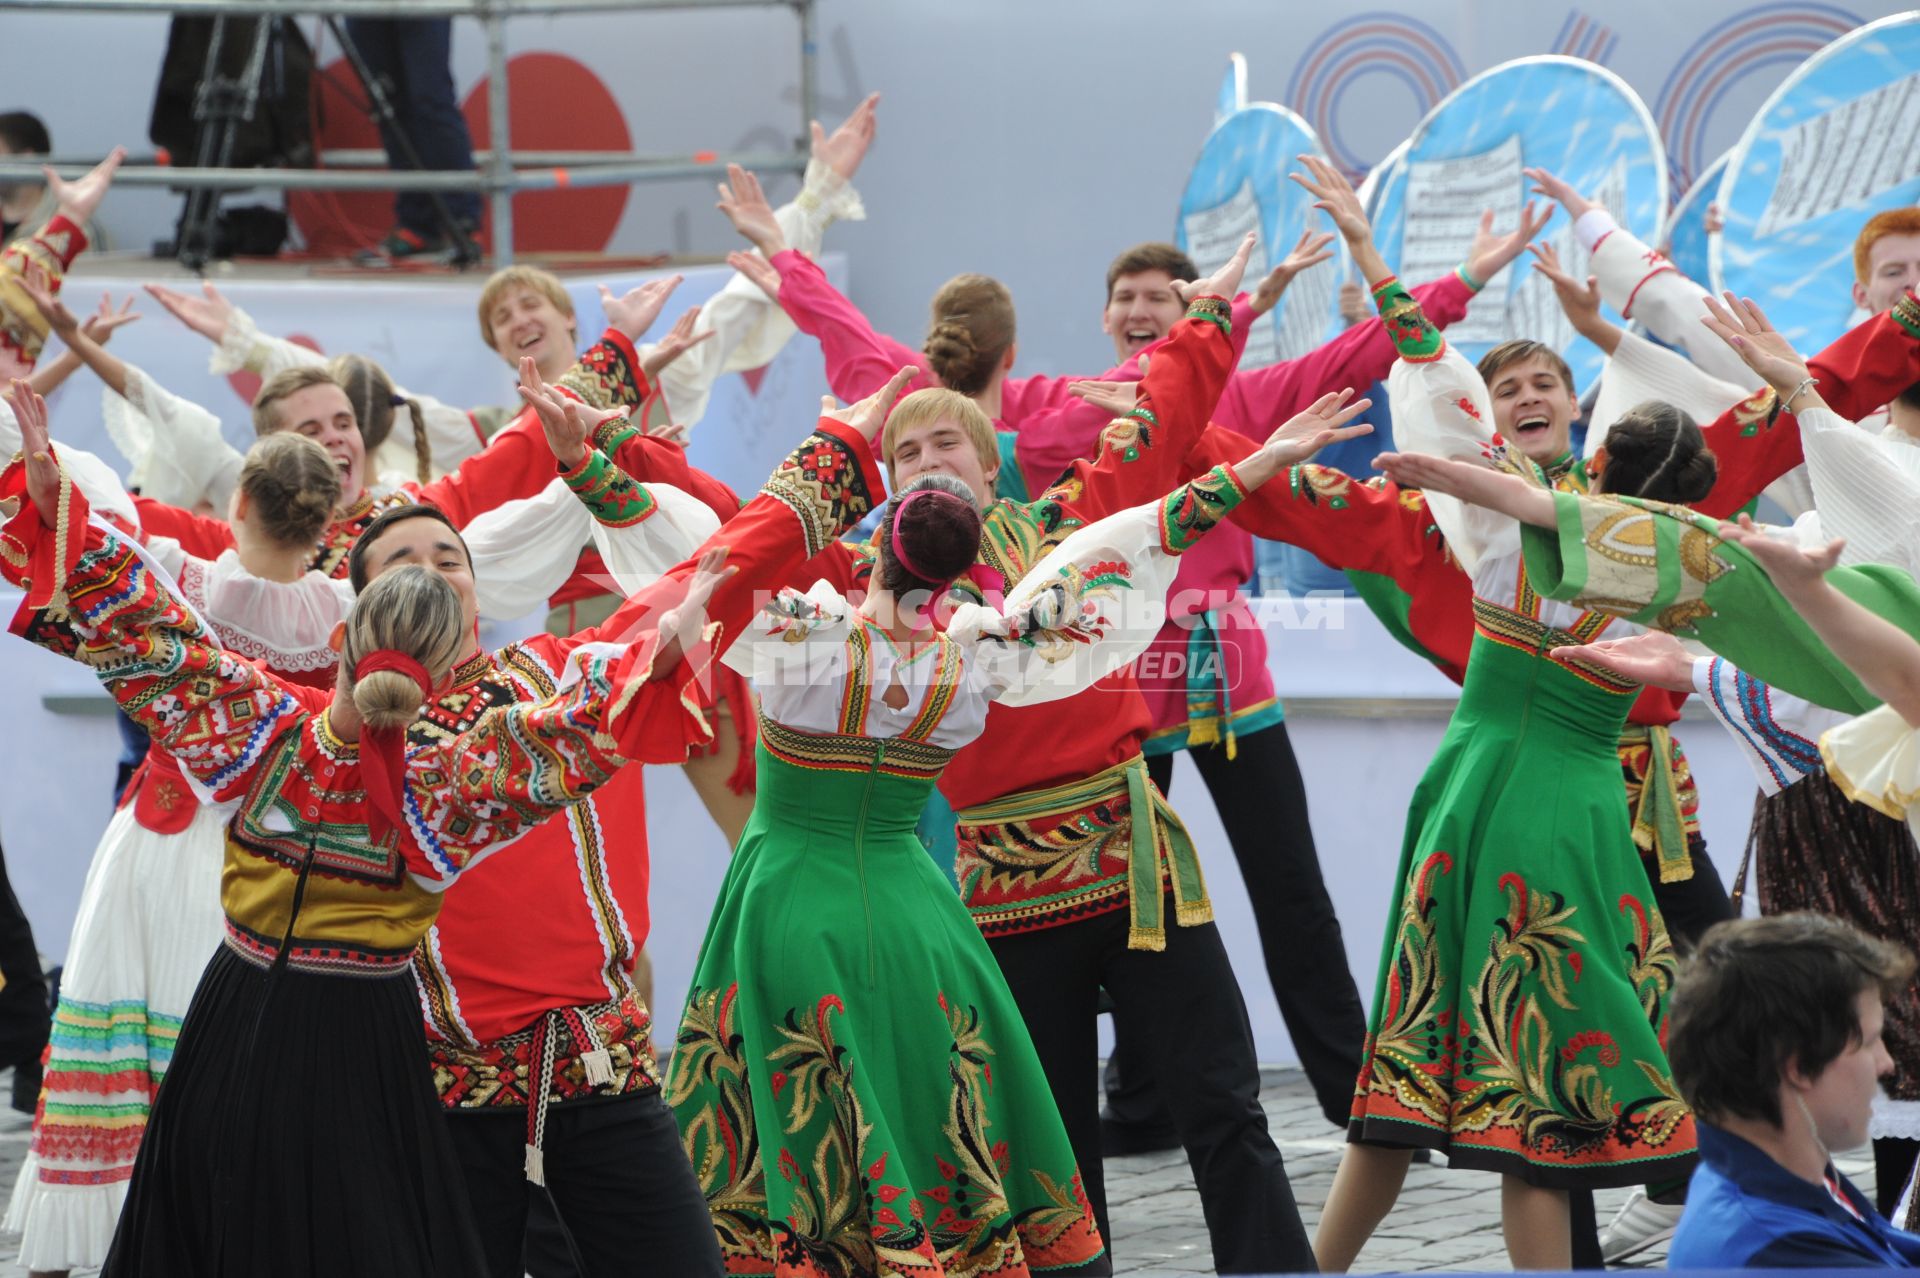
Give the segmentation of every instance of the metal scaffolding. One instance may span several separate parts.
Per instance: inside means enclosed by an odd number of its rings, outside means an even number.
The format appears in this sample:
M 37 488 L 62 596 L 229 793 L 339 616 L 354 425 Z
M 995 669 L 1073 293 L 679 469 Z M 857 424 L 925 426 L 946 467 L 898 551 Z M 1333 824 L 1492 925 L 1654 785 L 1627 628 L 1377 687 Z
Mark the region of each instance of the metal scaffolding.
M 808 123 L 816 116 L 816 0 L 0 0 L 0 10 L 150 12 L 203 16 L 477 17 L 484 28 L 487 48 L 489 129 L 488 146 L 475 149 L 476 170 L 395 170 L 380 168 L 306 169 L 271 168 L 227 169 L 124 164 L 114 179 L 117 185 L 226 190 L 254 188 L 286 190 L 480 191 L 489 197 L 495 260 L 503 265 L 513 259 L 513 195 L 519 191 L 599 186 L 723 173 L 730 162 L 761 171 L 804 171 L 809 155 Z M 506 23 L 515 17 L 556 14 L 719 9 L 724 8 L 781 8 L 793 11 L 799 27 L 799 126 L 792 151 L 656 156 L 633 153 L 511 151 Z M 39 179 L 39 162 L 0 162 L 0 182 Z M 376 151 L 337 151 L 324 154 L 337 162 L 369 165 L 384 157 Z M 74 176 L 90 164 L 62 159 L 56 166 Z

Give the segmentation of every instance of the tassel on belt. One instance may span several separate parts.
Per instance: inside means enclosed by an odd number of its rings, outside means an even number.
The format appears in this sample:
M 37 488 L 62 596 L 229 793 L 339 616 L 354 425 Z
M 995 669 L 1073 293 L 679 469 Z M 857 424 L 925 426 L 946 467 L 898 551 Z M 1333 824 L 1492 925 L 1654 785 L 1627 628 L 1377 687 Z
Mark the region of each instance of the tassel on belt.
M 1621 732 L 1620 743 L 1623 747 L 1646 746 L 1648 753 L 1647 765 L 1632 817 L 1632 838 L 1639 849 L 1654 852 L 1661 883 L 1688 881 L 1694 873 L 1680 802 L 1681 788 L 1675 764 L 1675 748 L 1667 726 L 1628 723 Z
M 554 1089 L 558 1042 L 562 1033 L 570 1033 L 575 1046 L 581 1049 L 580 1058 L 589 1086 L 609 1085 L 616 1081 L 611 1057 L 591 1018 L 575 1007 L 550 1009 L 535 1025 L 530 1055 L 538 1069 L 528 1091 L 525 1178 L 536 1185 L 545 1185 L 543 1142 L 549 1097 Z
M 1124 797 L 1129 806 L 1130 825 L 1127 870 L 1130 916 L 1128 948 L 1159 951 L 1167 947 L 1161 884 L 1169 879 L 1174 893 L 1176 924 L 1188 927 L 1211 921 L 1213 913 L 1195 847 L 1183 823 L 1151 781 L 1144 756 L 1137 756 L 1083 780 L 1041 790 L 1023 792 L 960 811 L 956 816 L 963 825 L 994 825 L 1064 815 Z

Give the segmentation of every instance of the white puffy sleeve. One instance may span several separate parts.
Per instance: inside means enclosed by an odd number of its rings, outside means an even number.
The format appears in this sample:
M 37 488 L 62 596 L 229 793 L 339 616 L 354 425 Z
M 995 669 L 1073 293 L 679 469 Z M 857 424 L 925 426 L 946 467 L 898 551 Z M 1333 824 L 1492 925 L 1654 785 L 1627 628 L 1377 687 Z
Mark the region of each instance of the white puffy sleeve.
M 1689 360 L 1710 376 L 1745 387 L 1753 378 L 1735 352 L 1699 322 L 1707 313 L 1703 300 L 1708 290 L 1679 271 L 1671 261 L 1618 225 L 1607 211 L 1596 208 L 1583 215 L 1575 224 L 1575 233 L 1591 252 L 1591 267 L 1603 300 L 1628 319 L 1637 321 L 1660 341 L 1679 348 Z
M 1156 502 L 1129 508 L 1075 530 L 1048 552 L 1008 591 L 1002 605 L 961 604 L 948 624 L 948 636 L 972 648 L 969 668 L 989 697 L 1013 705 L 1038 704 L 1072 695 L 1130 663 L 1149 645 L 1166 620 L 1166 599 L 1183 553 L 1216 527 L 1249 492 L 1230 466 L 1219 466 Z
M 780 306 L 746 278 L 736 273 L 721 290 L 704 304 L 694 330 L 716 335 L 687 351 L 659 373 L 659 384 L 673 422 L 692 427 L 704 416 L 713 384 L 722 374 L 759 368 L 772 361 L 797 330 Z M 808 165 L 801 194 L 774 213 L 789 246 L 817 259 L 825 230 L 836 220 L 862 221 L 866 215 L 858 191 L 817 159 Z M 653 343 L 639 348 L 643 360 L 654 350 Z
M 1822 407 L 1797 414 L 1806 465 L 1822 530 L 1827 538 L 1845 537 L 1842 564 L 1886 563 L 1920 576 L 1920 448 L 1887 440 Z
M 126 363 L 127 394 L 123 397 L 109 388 L 102 389 L 102 413 L 106 430 L 131 467 L 129 483 L 151 499 L 190 509 L 203 502 L 223 511 L 237 486 L 244 455 L 225 439 L 219 418 L 208 409 L 167 390 L 141 368 Z
M 555 478 L 535 497 L 508 502 L 479 516 L 462 531 L 473 560 L 476 591 L 482 615 L 497 619 L 517 619 L 541 607 L 573 573 L 581 551 L 590 543 L 600 550 L 612 579 L 608 591 L 631 596 L 688 556 L 719 527 L 719 520 L 705 504 L 680 490 L 663 485 L 636 484 L 641 496 L 631 503 L 625 520 L 616 526 L 601 521 L 562 478 Z

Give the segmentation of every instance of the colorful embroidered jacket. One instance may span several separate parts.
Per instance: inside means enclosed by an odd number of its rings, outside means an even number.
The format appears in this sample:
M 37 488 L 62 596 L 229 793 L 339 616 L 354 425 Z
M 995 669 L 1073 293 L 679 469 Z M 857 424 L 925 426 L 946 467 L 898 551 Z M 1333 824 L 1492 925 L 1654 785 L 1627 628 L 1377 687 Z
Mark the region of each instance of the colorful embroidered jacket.
M 648 630 L 627 644 L 579 646 L 571 653 L 552 696 L 506 706 L 428 744 L 409 746 L 405 774 L 406 830 L 371 840 L 357 746 L 340 740 L 329 727 L 330 693 L 283 684 L 221 649 L 194 614 L 169 593 L 133 545 L 87 519 L 85 500 L 63 481 L 60 527 L 47 530 L 30 503 L 0 530 L 0 571 L 27 594 L 13 631 L 93 667 L 127 713 L 175 757 L 204 800 L 234 802 L 222 888 L 230 948 L 254 962 L 269 963 L 287 938 L 290 964 L 319 973 L 401 976 L 439 909 L 445 888 L 492 853 L 608 782 L 624 762 L 678 762 L 709 734 L 692 690 L 710 646 L 653 677 L 658 634 Z M 738 573 L 723 583 L 709 606 L 708 641 L 720 644 L 752 615 L 756 583 L 779 578 L 817 549 L 818 486 L 794 481 L 746 514 L 729 541 Z M 634 617 L 671 604 L 684 588 L 671 576 L 628 604 Z M 0 480 L 0 495 L 21 495 L 25 468 L 16 462 Z M 303 866 L 310 866 L 297 921 L 291 916 L 297 883 Z
M 961 816 L 960 882 L 963 898 L 985 930 L 996 933 L 1048 926 L 1128 906 L 1125 874 L 1134 833 L 1163 843 L 1173 816 L 1145 778 L 1139 743 L 1150 721 L 1130 671 L 1124 671 L 1065 701 L 1039 706 L 994 706 L 981 737 L 958 753 L 941 777 L 940 788 Z M 980 559 L 956 589 L 990 599 L 998 597 L 1072 530 L 1101 517 L 1163 498 L 1196 473 L 1185 458 L 1211 412 L 1236 358 L 1225 299 L 1200 298 L 1152 359 L 1138 408 L 1105 431 L 1096 460 L 1081 460 L 1036 502 L 1020 503 L 999 499 L 986 509 Z M 1111 781 L 1096 798 L 1024 817 L 1019 831 L 1005 826 L 969 839 L 967 808 L 1072 786 L 1077 795 L 1091 777 Z M 836 543 L 810 565 L 803 586 L 820 577 L 845 595 L 862 586 L 872 569 L 874 548 Z M 1014 844 L 1033 830 L 1051 840 L 1039 851 Z
M 39 358 L 50 324 L 21 286 L 22 277 L 56 296 L 74 259 L 89 243 L 83 229 L 62 215 L 56 214 L 30 236 L 22 236 L 0 248 L 0 349 L 13 350 L 28 368 Z
M 608 1053 L 613 1093 L 655 1084 L 658 1076 L 649 1046 L 651 1016 L 634 992 L 633 967 L 648 935 L 649 860 L 642 773 L 629 768 L 578 804 L 530 829 L 514 855 L 471 874 L 449 895 L 414 956 L 437 1088 L 445 1105 L 467 1108 L 527 1104 L 538 1030 L 549 1013 L 572 1008 L 576 1017 L 562 1015 L 549 1098 L 553 1102 L 594 1091 L 583 1055 L 596 1050 Z M 841 423 L 823 419 L 818 428 L 774 473 L 760 495 L 718 533 L 743 573 L 793 569 L 869 511 L 885 488 L 866 442 Z M 568 638 L 539 634 L 495 652 L 477 654 L 455 669 L 450 688 L 426 708 L 408 738 L 421 749 L 457 738 L 499 707 L 543 702 L 556 692 L 574 653 L 621 642 L 624 635 L 648 624 L 654 602 L 645 593 L 626 603 L 601 625 Z M 596 514 L 609 522 L 620 511 L 641 519 L 645 490 L 605 464 L 591 468 Z M 576 492 L 589 480 L 584 467 Z
M 335 576 L 347 576 L 350 551 L 370 523 L 387 509 L 416 502 L 436 505 L 461 528 L 482 513 L 512 500 L 535 497 L 558 472 L 538 417 L 528 408 L 488 443 L 487 447 L 446 475 L 427 484 L 409 483 L 396 489 L 372 490 L 325 530 L 311 566 Z M 692 493 L 713 507 L 723 521 L 740 508 L 736 497 L 722 484 L 688 465 L 683 447 L 640 434 L 625 418 L 614 418 L 596 429 L 595 444 L 637 480 L 667 484 Z M 594 407 L 640 402 L 647 384 L 630 342 L 611 328 L 564 378 L 561 386 Z M 211 559 L 234 544 L 232 531 L 224 522 L 144 499 L 137 500 L 144 535 L 173 537 L 189 554 Z

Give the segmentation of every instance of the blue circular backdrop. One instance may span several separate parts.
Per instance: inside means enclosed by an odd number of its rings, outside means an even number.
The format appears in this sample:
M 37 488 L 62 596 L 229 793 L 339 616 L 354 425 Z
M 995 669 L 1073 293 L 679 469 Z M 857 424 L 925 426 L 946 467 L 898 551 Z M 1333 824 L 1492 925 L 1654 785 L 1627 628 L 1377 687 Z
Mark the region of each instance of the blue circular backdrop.
M 1226 117 L 1211 131 L 1192 169 L 1179 206 L 1174 241 L 1192 254 L 1202 273 L 1215 269 L 1248 228 L 1260 231 L 1259 250 L 1245 278 L 1249 289 L 1291 249 L 1303 231 L 1331 229 L 1313 205 L 1313 197 L 1286 177 L 1297 166 L 1296 155 L 1321 153 L 1320 139 L 1297 113 L 1271 103 L 1255 103 Z M 1252 368 L 1307 352 L 1324 338 L 1326 315 L 1337 300 L 1338 262 L 1329 260 L 1294 278 L 1277 309 L 1254 324 L 1241 367 Z M 1197 229 L 1210 222 L 1220 230 L 1202 235 Z
M 1406 255 L 1409 190 L 1423 190 L 1421 223 L 1430 225 L 1440 200 L 1450 194 L 1461 203 L 1445 229 L 1417 235 L 1429 271 L 1445 270 L 1463 260 L 1477 215 L 1465 193 L 1484 197 L 1497 208 L 1496 228 L 1512 225 L 1528 195 L 1519 167 L 1546 167 L 1591 198 L 1602 199 L 1637 237 L 1653 242 L 1666 212 L 1668 195 L 1666 159 L 1652 115 L 1620 77 L 1590 62 L 1562 56 L 1537 56 L 1503 64 L 1474 77 L 1438 104 L 1410 138 L 1406 151 L 1377 184 L 1375 238 L 1387 260 L 1411 284 L 1426 282 L 1415 270 L 1423 259 Z M 1530 269 L 1531 256 L 1524 255 L 1486 288 L 1451 337 L 1465 356 L 1476 359 L 1498 341 L 1520 336 L 1549 341 L 1567 358 L 1581 387 L 1589 386 L 1605 361 L 1597 348 L 1572 333 L 1543 278 Z M 1555 245 L 1569 269 L 1584 276 L 1585 254 L 1577 249 L 1565 214 L 1557 212 L 1540 238 Z M 1432 166 L 1480 157 L 1479 176 L 1440 179 Z
M 1795 69 L 1757 114 L 1734 150 L 1717 195 L 1726 225 L 1710 246 L 1714 284 L 1758 301 L 1776 327 L 1803 351 L 1816 351 L 1843 333 L 1854 315 L 1852 245 L 1862 223 L 1884 209 L 1920 203 L 1920 13 L 1906 13 L 1868 24 L 1835 41 Z
M 1659 243 L 1664 244 L 1669 258 L 1683 274 L 1704 286 L 1711 287 L 1710 243 L 1704 220 L 1707 205 L 1717 199 L 1722 176 L 1730 158 L 1731 152 L 1720 155 L 1709 165 L 1680 198 L 1666 221 Z

